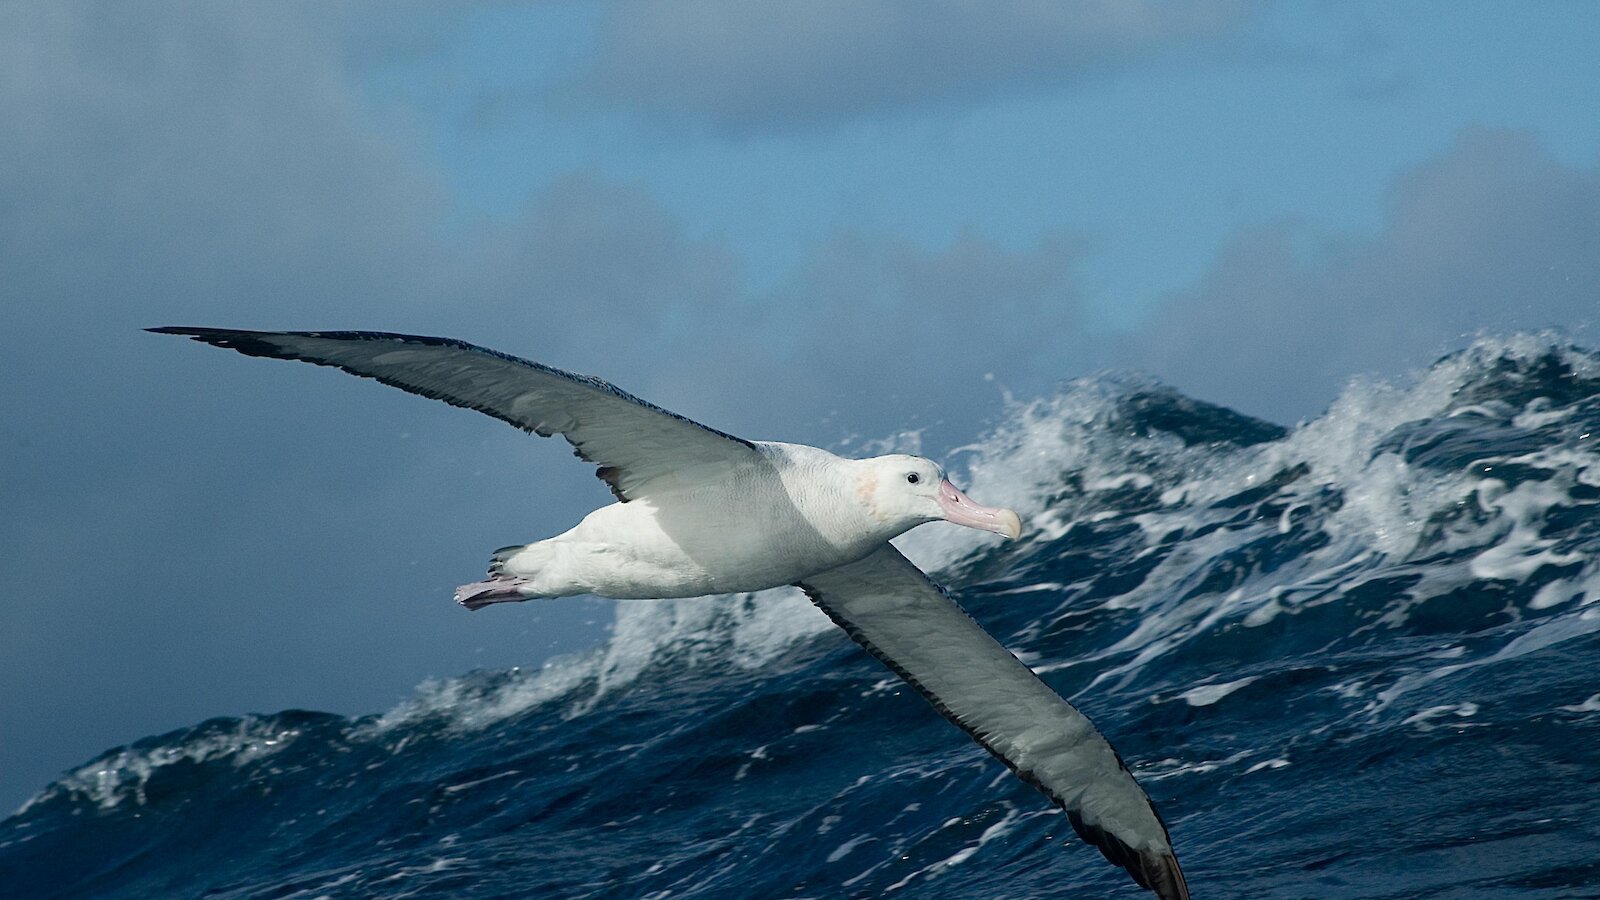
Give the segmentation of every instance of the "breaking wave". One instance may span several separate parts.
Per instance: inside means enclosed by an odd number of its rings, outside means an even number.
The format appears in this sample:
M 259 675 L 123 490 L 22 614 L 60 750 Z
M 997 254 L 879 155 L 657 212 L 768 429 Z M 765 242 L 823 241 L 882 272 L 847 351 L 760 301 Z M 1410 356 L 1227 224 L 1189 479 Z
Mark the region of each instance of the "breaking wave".
M 1600 451 L 1600 356 L 1543 334 L 1484 339 L 1406 380 L 1354 382 L 1325 414 L 1288 429 L 1189 398 L 1141 375 L 1109 374 L 1064 384 L 1055 396 L 1009 406 L 997 431 L 946 459 L 975 495 L 1021 512 L 1026 538 L 1008 545 L 967 529 L 922 527 L 898 542 L 987 627 L 1106 731 L 1164 813 L 1197 895 L 1249 897 L 1576 897 L 1600 880 Z M 694 600 L 620 603 L 606 644 L 533 670 L 479 671 L 426 685 L 386 714 L 356 718 L 301 711 L 211 721 L 115 749 L 61 777 L 0 825 L 0 881 L 25 895 L 284 897 L 399 895 L 598 897 L 987 896 L 1002 882 L 1007 896 L 1138 895 L 1138 890 L 1076 839 L 1064 818 L 845 639 L 795 590 Z

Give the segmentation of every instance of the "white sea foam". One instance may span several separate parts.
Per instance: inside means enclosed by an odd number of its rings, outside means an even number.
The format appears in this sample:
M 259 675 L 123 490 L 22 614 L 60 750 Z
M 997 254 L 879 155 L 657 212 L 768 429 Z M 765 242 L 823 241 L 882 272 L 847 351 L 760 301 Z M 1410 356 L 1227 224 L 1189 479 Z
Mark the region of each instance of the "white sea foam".
M 374 884 L 381 884 L 400 881 L 420 875 L 434 874 L 440 872 L 450 870 L 470 860 L 466 857 L 438 857 L 422 865 L 404 866 L 391 874 L 375 880 Z
M 1179 695 L 1189 705 L 1195 707 L 1208 706 L 1216 703 L 1230 694 L 1258 680 L 1258 676 L 1253 676 L 1218 684 L 1208 684 L 1193 688 Z
M 1600 631 L 1600 609 L 1586 609 L 1581 612 L 1553 617 L 1521 633 L 1490 655 L 1460 663 L 1438 667 L 1424 672 L 1409 673 L 1396 680 L 1394 684 L 1379 693 L 1365 710 L 1370 715 L 1375 715 L 1390 706 L 1401 696 L 1418 688 L 1462 671 L 1512 660 L 1570 640 Z
M 1262 761 L 1249 766 L 1246 770 L 1245 774 L 1252 774 L 1259 771 L 1280 769 L 1291 765 L 1290 759 L 1281 757 L 1271 759 Z
M 1444 417 L 1465 387 L 1504 358 L 1525 361 L 1553 353 L 1582 377 L 1593 377 L 1595 358 L 1557 348 L 1549 335 L 1488 339 L 1416 376 L 1410 384 L 1357 381 L 1320 418 L 1302 424 L 1283 439 L 1236 452 L 1215 455 L 1208 469 L 1163 492 L 1165 507 L 1133 517 L 1152 545 L 1201 527 L 1213 516 L 1205 505 L 1267 482 L 1276 473 L 1300 469 L 1305 473 L 1279 492 L 1290 508 L 1272 522 L 1256 521 L 1181 541 L 1133 590 L 1105 601 L 1108 608 L 1138 610 L 1137 629 L 1091 658 L 1119 660 L 1102 670 L 1090 687 L 1119 686 L 1184 643 L 1209 636 L 1219 625 L 1237 618 L 1252 627 L 1326 603 L 1338 602 L 1370 580 L 1415 573 L 1419 582 L 1402 592 L 1373 627 L 1400 627 L 1418 604 L 1481 579 L 1524 581 L 1553 566 L 1584 567 L 1538 595 L 1528 608 L 1538 610 L 1583 597 L 1580 607 L 1596 600 L 1600 566 L 1586 556 L 1541 535 L 1548 516 L 1572 503 L 1574 485 L 1600 483 L 1600 458 L 1591 444 L 1564 443 L 1455 470 L 1412 466 L 1384 443 L 1401 424 Z M 1293 514 L 1312 519 L 1327 541 L 1266 573 L 1248 573 L 1239 586 L 1222 595 L 1193 592 L 1212 560 L 1271 531 L 1283 534 L 1295 527 Z M 1511 486 L 1489 475 L 1496 465 L 1514 464 L 1542 470 L 1544 476 Z M 1567 415 L 1541 399 L 1529 405 L 1528 427 L 1564 421 Z M 1506 416 L 1515 410 L 1496 400 L 1489 406 L 1455 412 Z M 1340 502 L 1331 509 L 1317 494 L 1336 491 Z M 1478 552 L 1450 562 L 1457 550 Z
M 1222 759 L 1210 759 L 1198 761 L 1186 761 L 1174 758 L 1163 759 L 1139 770 L 1135 773 L 1140 781 L 1154 781 L 1186 775 L 1208 773 L 1226 766 L 1234 766 L 1253 755 L 1257 751 L 1246 749 L 1234 753 Z
M 1563 711 L 1583 713 L 1590 712 L 1600 712 L 1600 693 L 1596 693 L 1588 698 L 1580 704 L 1561 706 L 1557 708 Z
M 1523 482 L 1508 492 L 1502 482 L 1486 479 L 1485 486 L 1494 486 L 1480 492 L 1480 503 L 1489 511 L 1498 513 L 1510 523 L 1510 532 L 1497 543 L 1473 558 L 1469 565 L 1471 573 L 1475 578 L 1521 581 L 1545 565 L 1565 565 L 1584 562 L 1585 556 L 1579 553 L 1558 553 L 1551 550 L 1557 541 L 1540 538 L 1539 529 L 1546 512 L 1566 504 L 1570 496 L 1570 479 L 1559 476 L 1548 481 Z
M 63 794 L 92 802 L 103 809 L 110 809 L 130 800 L 140 805 L 145 803 L 145 788 L 152 776 L 164 767 L 183 762 L 200 763 L 226 759 L 236 767 L 276 754 L 301 735 L 298 729 L 282 726 L 270 720 L 246 715 L 229 731 L 201 734 L 179 743 L 142 748 L 124 748 L 69 773 L 22 805 L 17 812 L 21 814 L 36 805 Z
M 1439 705 L 1424 709 L 1404 719 L 1402 724 L 1411 724 L 1424 731 L 1451 725 L 1459 727 L 1459 722 L 1451 721 L 1446 717 L 1452 717 L 1456 720 L 1471 718 L 1479 712 L 1479 704 L 1471 702 L 1461 702 L 1463 703 Z M 1447 719 L 1441 725 L 1440 719 Z
M 1019 825 L 1038 816 L 1054 814 L 1053 810 L 1045 812 L 1037 811 L 1023 813 L 1010 803 L 1004 803 L 1005 814 L 1001 819 L 986 827 L 976 840 L 947 857 L 912 871 L 884 889 L 885 893 L 897 891 L 917 880 L 931 881 L 954 867 L 964 863 L 978 853 L 988 843 L 1004 837 L 1016 830 Z M 956 827 L 963 824 L 965 820 L 958 817 L 944 822 L 940 829 Z
M 981 850 L 983 846 L 1010 833 L 1022 822 L 1039 814 L 1037 813 L 1025 815 L 1010 804 L 1005 804 L 1006 813 L 1000 820 L 988 826 L 979 836 L 976 842 L 971 844 L 947 858 L 933 864 L 926 869 L 926 877 L 930 880 L 937 877 L 945 871 L 966 861 Z
M 540 670 L 513 673 L 486 689 L 481 676 L 471 675 L 423 683 L 414 696 L 378 718 L 358 734 L 374 737 L 424 719 L 442 716 L 454 729 L 479 730 L 553 700 L 565 701 L 564 715 L 582 715 L 611 692 L 633 683 L 653 662 L 668 656 L 680 665 L 695 666 L 714 658 L 744 668 L 760 668 L 801 639 L 834 627 L 797 589 L 783 588 L 758 593 L 678 600 L 618 602 L 609 639 L 597 649 L 553 660 Z
M 867 834 L 861 834 L 850 839 L 841 844 L 828 854 L 825 860 L 829 863 L 835 863 L 847 856 L 863 843 L 879 840 L 875 836 Z

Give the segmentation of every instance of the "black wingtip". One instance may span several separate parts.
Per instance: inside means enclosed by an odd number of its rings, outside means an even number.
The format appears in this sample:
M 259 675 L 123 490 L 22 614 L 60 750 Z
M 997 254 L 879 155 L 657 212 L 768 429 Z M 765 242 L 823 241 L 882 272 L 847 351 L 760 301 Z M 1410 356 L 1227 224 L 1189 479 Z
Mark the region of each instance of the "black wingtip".
M 211 340 L 225 338 L 231 336 L 246 336 L 266 334 L 270 332 L 188 326 L 160 326 L 143 329 L 151 333 L 185 336 L 200 340 Z
M 1103 828 L 1085 822 L 1079 813 L 1068 809 L 1068 818 L 1074 829 L 1084 841 L 1096 847 L 1109 862 L 1126 870 L 1139 885 L 1155 893 L 1160 900 L 1191 900 L 1185 877 L 1175 855 L 1171 850 L 1136 850 Z
M 287 359 L 301 358 L 267 339 L 274 334 L 270 332 L 179 326 L 163 326 L 144 329 L 150 333 L 168 334 L 188 337 L 192 340 L 210 345 L 234 350 L 248 356 Z
M 188 326 L 162 326 L 143 329 L 150 333 L 174 335 L 188 337 L 194 340 L 214 344 L 231 337 L 256 334 L 256 332 Z
M 1159 853 L 1147 851 L 1141 854 L 1141 859 L 1144 877 L 1149 883 L 1145 886 L 1155 892 L 1161 900 L 1190 900 L 1190 893 L 1184 876 L 1175 854 L 1169 851 Z

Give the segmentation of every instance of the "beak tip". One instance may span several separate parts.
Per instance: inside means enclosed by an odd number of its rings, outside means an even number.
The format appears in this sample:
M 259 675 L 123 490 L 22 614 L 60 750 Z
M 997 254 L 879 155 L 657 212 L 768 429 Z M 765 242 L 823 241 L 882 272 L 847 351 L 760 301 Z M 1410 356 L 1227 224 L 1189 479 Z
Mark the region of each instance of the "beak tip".
M 945 521 L 964 526 L 999 534 L 1011 540 L 1019 539 L 1023 530 L 1019 515 L 1011 509 L 980 506 L 974 503 L 946 480 L 942 484 L 938 501 Z

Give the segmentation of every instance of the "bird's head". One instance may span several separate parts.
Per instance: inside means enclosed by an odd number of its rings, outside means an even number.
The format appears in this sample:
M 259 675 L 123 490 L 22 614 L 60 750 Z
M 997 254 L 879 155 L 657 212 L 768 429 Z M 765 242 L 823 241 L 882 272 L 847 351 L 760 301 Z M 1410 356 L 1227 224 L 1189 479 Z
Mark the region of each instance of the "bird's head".
M 857 492 L 876 518 L 898 528 L 896 534 L 922 523 L 942 520 L 1003 535 L 1011 539 L 1019 538 L 1021 531 L 1020 519 L 1013 510 L 978 505 L 952 484 L 938 464 L 926 458 L 906 455 L 890 455 L 863 460 Z

